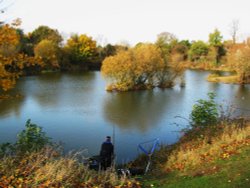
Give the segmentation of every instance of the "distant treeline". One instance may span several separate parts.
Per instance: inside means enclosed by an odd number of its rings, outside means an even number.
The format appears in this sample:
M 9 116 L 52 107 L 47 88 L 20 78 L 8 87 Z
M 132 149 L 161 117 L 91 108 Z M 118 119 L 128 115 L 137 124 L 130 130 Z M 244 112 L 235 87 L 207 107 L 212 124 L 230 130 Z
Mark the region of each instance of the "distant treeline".
M 91 37 L 84 34 L 74 34 L 65 42 L 62 36 L 58 31 L 47 26 L 40 26 L 32 32 L 26 34 L 19 27 L 22 21 L 18 19 L 11 24 L 1 23 L 0 28 L 0 88 L 6 91 L 14 86 L 17 78 L 21 75 L 31 75 L 38 74 L 42 72 L 53 71 L 89 70 L 100 70 L 101 62 L 108 56 L 115 55 L 117 51 L 123 50 L 127 50 L 127 46 L 106 44 L 105 46 L 99 46 L 95 40 Z
M 208 37 L 208 42 L 200 41 L 178 40 L 176 36 L 167 32 L 160 33 L 154 43 L 139 43 L 132 47 L 125 45 L 116 45 L 108 44 L 104 46 L 98 45 L 92 37 L 85 34 L 73 34 L 66 42 L 58 31 L 47 26 L 40 26 L 30 33 L 25 33 L 20 28 L 21 20 L 17 19 L 11 24 L 0 23 L 0 89 L 7 90 L 14 87 L 17 78 L 21 75 L 31 75 L 49 71 L 91 70 L 100 70 L 103 61 L 107 67 L 102 71 L 104 76 L 112 79 L 113 83 L 118 83 L 125 91 L 127 86 L 131 89 L 134 87 L 140 88 L 156 86 L 162 87 L 174 85 L 170 77 L 174 79 L 182 73 L 183 68 L 187 68 L 216 69 L 220 68 L 234 70 L 239 76 L 239 83 L 244 84 L 250 82 L 250 40 L 240 43 L 236 42 L 236 27 L 232 35 L 232 40 L 224 40 L 219 30 L 215 29 Z M 117 89 L 114 84 L 110 89 Z M 104 59 L 109 57 L 105 62 Z M 125 82 L 122 81 L 126 78 Z

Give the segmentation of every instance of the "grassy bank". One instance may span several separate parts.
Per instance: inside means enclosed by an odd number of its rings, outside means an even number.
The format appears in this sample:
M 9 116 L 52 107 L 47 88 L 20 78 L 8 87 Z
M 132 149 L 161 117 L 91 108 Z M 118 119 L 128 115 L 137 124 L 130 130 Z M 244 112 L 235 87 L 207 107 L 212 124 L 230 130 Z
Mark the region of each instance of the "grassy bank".
M 223 64 L 218 66 L 215 66 L 213 63 L 209 62 L 202 62 L 198 63 L 190 62 L 183 62 L 183 66 L 187 69 L 199 70 L 208 71 L 217 71 L 228 72 L 232 72 L 235 71 L 228 66 Z M 240 84 L 239 80 L 239 75 L 238 75 L 221 76 L 217 74 L 211 74 L 207 77 L 207 81 L 212 82 L 218 83 L 233 84 Z
M 202 130 L 192 130 L 185 134 L 178 143 L 171 147 L 160 150 L 154 157 L 154 168 L 151 174 L 143 178 L 143 187 L 193 187 L 191 188 L 200 187 L 246 187 L 250 187 L 250 123 L 242 127 L 238 125 L 224 125 Z
M 210 74 L 207 79 L 207 81 L 212 82 L 219 83 L 234 84 L 239 84 L 239 77 L 238 75 L 226 76 L 220 76 L 216 74 Z

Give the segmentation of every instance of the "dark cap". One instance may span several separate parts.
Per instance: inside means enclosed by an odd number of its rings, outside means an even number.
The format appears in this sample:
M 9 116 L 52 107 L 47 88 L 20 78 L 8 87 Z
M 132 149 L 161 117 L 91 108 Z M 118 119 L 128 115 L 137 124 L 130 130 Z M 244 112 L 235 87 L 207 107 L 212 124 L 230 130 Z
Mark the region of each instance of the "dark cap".
M 111 139 L 111 137 L 110 136 L 106 136 L 107 139 Z

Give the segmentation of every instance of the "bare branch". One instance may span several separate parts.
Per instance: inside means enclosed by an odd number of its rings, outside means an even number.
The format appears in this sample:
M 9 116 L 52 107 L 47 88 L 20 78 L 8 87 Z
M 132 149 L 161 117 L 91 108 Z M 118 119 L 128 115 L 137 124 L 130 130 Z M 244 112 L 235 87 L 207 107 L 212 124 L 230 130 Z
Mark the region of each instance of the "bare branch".
M 233 20 L 230 25 L 230 34 L 232 38 L 233 44 L 237 43 L 236 42 L 237 37 L 237 33 L 239 29 L 239 20 Z

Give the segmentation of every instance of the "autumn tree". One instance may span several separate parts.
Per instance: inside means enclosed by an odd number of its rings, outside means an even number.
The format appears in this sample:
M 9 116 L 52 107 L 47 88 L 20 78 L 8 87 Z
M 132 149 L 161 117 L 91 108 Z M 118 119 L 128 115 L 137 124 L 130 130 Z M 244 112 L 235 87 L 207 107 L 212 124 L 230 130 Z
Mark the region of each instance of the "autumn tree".
M 187 40 L 181 40 L 183 41 L 178 41 L 177 43 L 172 46 L 171 53 L 171 62 L 179 63 L 179 62 L 187 60 L 188 56 L 188 52 L 190 48 L 191 45 L 189 41 Z
M 76 35 L 73 35 L 69 38 L 65 47 L 68 51 L 70 55 L 70 59 L 71 63 L 76 64 L 83 64 L 87 62 L 90 62 L 96 53 L 97 48 L 96 45 L 96 41 L 93 40 L 92 37 L 90 37 L 84 34 L 79 36 L 80 35 L 74 34 Z
M 243 47 L 238 49 L 235 54 L 236 70 L 239 76 L 239 81 L 241 84 L 245 84 L 250 83 L 250 39 L 248 39 L 246 43 Z
M 8 26 L 7 24 L 0 27 L 0 72 L 1 80 L 0 85 L 2 89 L 6 91 L 7 90 L 11 88 L 15 83 L 15 80 L 18 75 L 9 71 L 10 68 L 13 62 L 13 58 L 11 57 L 15 57 L 17 53 L 17 47 L 19 43 L 19 37 L 17 33 L 16 34 L 16 30 L 9 25 Z
M 108 78 L 111 83 L 106 90 L 114 90 L 123 91 L 141 89 L 147 89 L 157 87 L 168 87 L 173 85 L 166 82 L 170 81 L 170 76 L 173 80 L 171 69 L 171 67 L 163 60 L 161 49 L 153 44 L 145 44 L 141 43 L 130 49 L 126 51 L 121 51 L 114 56 L 107 57 L 103 62 L 102 69 L 101 68 L 102 75 L 106 78 Z
M 122 51 L 117 54 L 118 55 L 106 57 L 102 65 L 101 72 L 104 77 L 108 79 L 111 84 L 108 86 L 107 90 L 117 90 L 122 91 L 131 90 L 134 86 L 134 77 L 133 70 L 134 64 L 132 58 L 132 52 L 130 51 Z
M 42 64 L 39 60 L 32 57 L 28 57 L 28 56 L 24 54 L 19 52 L 20 40 L 20 36 L 18 32 L 16 27 L 20 24 L 20 20 L 15 20 L 12 25 L 6 24 L 0 27 L 0 79 L 1 77 L 0 84 L 0 88 L 5 91 L 12 88 L 15 85 L 16 81 L 23 72 L 23 68 L 38 65 L 42 66 Z
M 133 73 L 134 71 L 135 80 L 135 84 L 138 86 L 143 86 L 147 85 L 147 87 L 151 87 L 158 86 L 159 82 L 157 78 L 157 74 L 164 69 L 164 61 L 161 55 L 161 53 L 160 49 L 156 46 L 152 44 L 143 44 L 136 47 L 133 50 L 134 61 L 136 66 L 134 68 Z
M 59 61 L 59 56 L 60 50 L 58 46 L 52 41 L 50 40 L 44 39 L 37 44 L 34 49 L 35 57 L 40 58 L 43 62 L 45 66 L 43 67 L 47 70 L 56 69 L 60 68 Z

